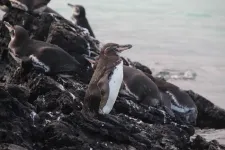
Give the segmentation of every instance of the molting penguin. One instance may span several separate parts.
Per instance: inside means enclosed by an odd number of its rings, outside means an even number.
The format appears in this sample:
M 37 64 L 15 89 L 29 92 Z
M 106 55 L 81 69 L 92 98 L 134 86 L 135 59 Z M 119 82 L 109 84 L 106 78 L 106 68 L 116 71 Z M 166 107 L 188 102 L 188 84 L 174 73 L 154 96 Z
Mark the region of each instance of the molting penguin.
M 161 106 L 162 102 L 161 100 L 161 96 L 159 90 L 153 81 L 146 76 L 143 72 L 137 69 L 123 65 L 123 81 L 122 86 L 120 92 L 124 92 L 124 90 L 135 96 L 138 101 L 139 99 L 139 103 L 141 103 L 145 105 L 150 106 L 156 107 Z M 97 57 L 94 59 L 91 58 L 87 56 L 85 57 L 92 65 L 93 70 L 95 70 L 98 65 L 99 61 L 99 58 Z M 173 112 L 166 109 L 167 112 L 172 116 L 174 116 Z
M 11 56 L 18 62 L 31 62 L 35 69 L 41 70 L 47 74 L 55 74 L 69 72 L 80 73 L 81 65 L 70 55 L 65 51 L 59 47 L 55 45 L 41 41 L 34 40 L 29 38 L 28 32 L 22 27 L 17 25 L 12 26 L 7 22 L 4 21 L 5 26 L 8 28 L 11 38 L 11 40 L 8 46 L 9 47 Z
M 96 37 L 95 36 L 92 30 L 86 17 L 86 12 L 84 7 L 80 5 L 75 5 L 69 4 L 67 5 L 73 8 L 73 13 L 72 17 L 71 17 L 75 24 L 76 24 L 82 27 L 87 29 L 92 37 Z
M 118 56 L 119 53 L 132 47 L 133 46 L 129 44 L 127 45 L 120 45 L 113 43 L 109 43 L 105 45 L 104 45 L 101 51 L 98 59 L 98 63 L 96 64 L 96 68 L 87 89 L 84 100 L 84 106 L 82 111 L 88 113 L 86 112 L 105 114 L 109 114 L 113 107 L 118 95 L 123 79 L 123 63 L 122 59 Z

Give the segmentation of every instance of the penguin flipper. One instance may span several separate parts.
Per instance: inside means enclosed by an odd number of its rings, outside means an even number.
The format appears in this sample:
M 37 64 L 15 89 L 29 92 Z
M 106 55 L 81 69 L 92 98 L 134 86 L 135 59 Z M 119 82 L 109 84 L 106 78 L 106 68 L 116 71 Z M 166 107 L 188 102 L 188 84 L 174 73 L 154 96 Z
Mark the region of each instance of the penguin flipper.
M 97 86 L 99 89 L 101 96 L 100 104 L 99 106 L 99 110 L 102 110 L 105 105 L 106 105 L 109 95 L 109 89 L 110 91 L 109 86 L 109 80 L 108 78 L 109 74 L 105 74 L 99 81 L 97 84 Z
M 167 106 L 163 106 L 164 110 L 172 117 L 174 118 L 175 116 L 174 112 L 170 109 L 172 108 L 168 108 Z
M 32 60 L 28 58 L 29 59 L 23 59 L 21 62 L 21 67 L 23 70 L 22 74 L 25 75 L 29 73 L 32 69 L 33 67 Z
M 154 98 L 150 96 L 147 96 L 140 101 L 138 102 L 141 103 L 147 106 L 151 106 L 156 108 L 160 107 L 160 100 L 158 98 Z

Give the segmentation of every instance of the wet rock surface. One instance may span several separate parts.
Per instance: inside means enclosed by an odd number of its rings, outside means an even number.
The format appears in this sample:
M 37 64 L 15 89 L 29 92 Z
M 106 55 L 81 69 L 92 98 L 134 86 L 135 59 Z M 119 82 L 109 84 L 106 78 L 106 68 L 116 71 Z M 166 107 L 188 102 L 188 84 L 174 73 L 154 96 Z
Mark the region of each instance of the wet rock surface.
M 135 98 L 128 94 L 120 94 L 110 115 L 100 115 L 96 118 L 86 118 L 81 112 L 86 88 L 92 74 L 92 71 L 88 72 L 85 81 L 75 77 L 69 78 L 65 78 L 57 76 L 48 76 L 38 73 L 33 70 L 27 72 L 8 55 L 7 46 L 10 39 L 8 32 L 2 22 L 0 22 L 0 50 L 1 55 L 0 72 L 0 149 L 15 150 L 40 150 L 44 149 L 48 150 L 103 149 L 120 149 L 135 150 L 150 149 L 159 150 L 192 149 L 196 150 L 205 149 L 220 149 L 224 148 L 215 141 L 207 142 L 198 135 L 192 142 L 190 138 L 194 133 L 194 128 L 186 123 L 181 119 L 171 117 L 162 110 L 157 109 L 140 105 L 136 102 Z M 13 9 L 4 16 L 4 20 L 8 21 L 13 24 L 17 24 L 22 26 L 28 30 L 31 38 L 47 42 L 58 45 L 73 56 L 88 69 L 90 67 L 88 62 L 82 58 L 82 54 L 88 54 L 89 50 L 98 52 L 99 41 L 91 37 L 80 27 L 71 25 L 71 23 L 61 18 L 50 14 L 34 15 L 15 9 Z M 217 108 L 207 100 L 192 92 L 188 91 L 198 106 L 199 112 L 199 117 L 197 123 L 198 127 L 205 127 L 224 128 L 223 119 L 224 110 Z M 130 61 L 131 65 L 151 75 L 151 70 L 139 63 Z

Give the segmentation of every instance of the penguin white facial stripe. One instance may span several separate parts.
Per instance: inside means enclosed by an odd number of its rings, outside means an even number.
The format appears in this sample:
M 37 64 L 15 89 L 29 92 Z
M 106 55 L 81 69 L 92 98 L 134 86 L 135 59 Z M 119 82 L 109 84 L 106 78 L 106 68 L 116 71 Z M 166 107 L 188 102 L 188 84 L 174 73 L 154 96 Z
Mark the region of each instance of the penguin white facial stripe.
M 187 113 L 187 112 L 195 110 L 195 108 L 181 107 L 179 107 L 175 105 L 171 104 L 171 109 L 174 111 L 181 113 Z
M 173 101 L 171 101 L 171 109 L 174 111 L 182 113 L 186 113 L 194 109 L 196 108 L 192 108 L 186 107 L 182 105 L 180 105 L 177 99 L 174 95 L 174 94 L 168 91 L 165 92 L 170 95 Z
M 10 0 L 11 3 L 13 7 L 24 10 L 24 11 L 28 11 L 28 7 L 24 4 L 16 0 Z
M 38 60 L 38 58 L 33 55 L 31 55 L 28 57 L 32 60 L 32 64 L 36 67 L 37 67 L 41 68 L 45 70 L 45 72 L 49 72 L 50 70 L 50 68 L 42 62 Z
M 137 99 L 135 100 L 139 100 L 139 97 L 133 93 L 132 93 L 128 87 L 125 82 L 123 82 L 125 86 L 125 90 L 131 95 Z
M 171 102 L 174 102 L 177 106 L 181 107 L 183 106 L 180 106 L 180 105 L 175 95 L 169 91 L 166 91 L 166 93 L 170 95 L 173 101 Z
M 116 69 L 114 69 L 109 82 L 109 96 L 105 106 L 104 106 L 102 110 L 99 111 L 100 112 L 102 111 L 103 114 L 109 114 L 113 107 L 119 93 L 120 88 L 123 80 L 123 61 L 122 61 L 114 68 Z

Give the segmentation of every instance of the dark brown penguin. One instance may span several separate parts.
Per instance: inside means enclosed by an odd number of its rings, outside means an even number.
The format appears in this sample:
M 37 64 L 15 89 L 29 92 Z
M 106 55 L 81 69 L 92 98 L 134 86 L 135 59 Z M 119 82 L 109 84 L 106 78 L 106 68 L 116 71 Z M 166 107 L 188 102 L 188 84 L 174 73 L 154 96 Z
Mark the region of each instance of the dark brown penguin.
M 88 30 L 91 36 L 94 37 L 95 37 L 95 36 L 88 21 L 86 17 L 86 13 L 85 8 L 81 5 L 73 5 L 69 3 L 68 2 L 68 6 L 72 7 L 73 9 L 73 13 L 72 17 L 71 17 L 75 24 L 80 26 Z
M 98 60 L 98 64 L 96 64 L 96 68 L 87 89 L 84 100 L 83 112 L 87 112 L 85 113 L 91 112 L 95 114 L 99 113 L 102 114 L 109 114 L 112 109 L 118 95 L 123 79 L 123 62 L 119 55 L 122 51 L 129 49 L 132 47 L 130 44 L 126 45 L 120 45 L 113 43 L 109 43 L 105 45 L 102 47 Z
M 46 73 L 47 74 L 58 74 L 67 72 L 71 72 L 80 73 L 80 71 L 81 65 L 70 55 L 65 51 L 59 47 L 55 45 L 41 41 L 34 40 L 29 38 L 28 32 L 22 27 L 17 25 L 13 26 L 9 24 L 10 23 L 4 21 L 5 26 L 8 28 L 11 38 L 11 40 L 8 46 L 10 50 L 9 52 L 14 59 L 18 62 L 24 61 L 31 62 L 34 67 L 35 68 L 40 70 Z
M 123 67 L 124 71 L 124 78 L 123 82 L 125 86 L 125 89 L 135 96 L 136 96 L 137 100 L 138 100 L 143 104 L 150 106 L 156 107 L 161 106 L 161 99 L 158 87 L 156 86 L 154 82 L 150 79 L 141 71 L 131 67 L 125 66 Z
M 154 81 L 158 87 L 162 92 L 161 92 L 163 100 L 164 103 L 167 108 L 171 108 L 176 114 L 180 114 L 183 118 L 185 118 L 187 122 L 192 124 L 196 124 L 197 117 L 198 113 L 197 107 L 191 97 L 184 91 L 178 87 L 164 80 L 157 78 L 155 78 Z

